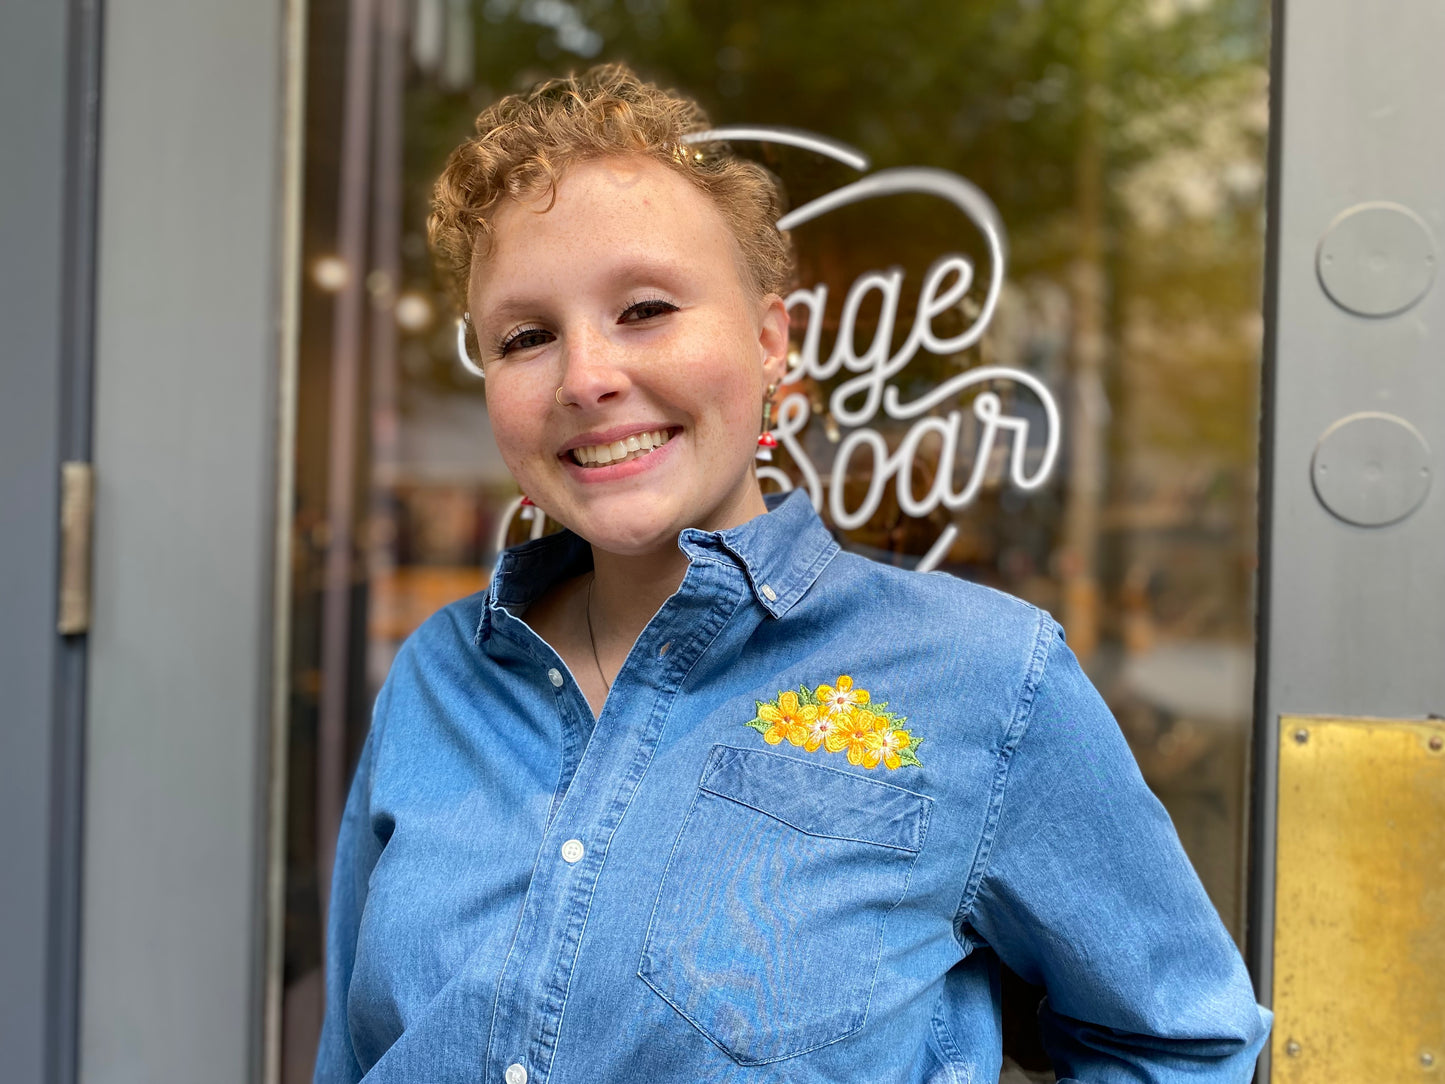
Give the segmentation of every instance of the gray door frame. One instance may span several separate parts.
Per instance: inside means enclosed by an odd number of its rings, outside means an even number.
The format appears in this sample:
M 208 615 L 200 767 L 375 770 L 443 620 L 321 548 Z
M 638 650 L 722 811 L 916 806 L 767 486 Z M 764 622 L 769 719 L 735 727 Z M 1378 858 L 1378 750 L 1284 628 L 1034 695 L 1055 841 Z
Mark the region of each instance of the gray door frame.
M 1345 245 L 1340 230 L 1324 240 L 1341 216 L 1365 203 L 1388 202 L 1412 212 L 1432 235 L 1437 269 L 1445 239 L 1445 139 L 1437 115 L 1445 94 L 1445 66 L 1438 62 L 1439 43 L 1445 40 L 1445 9 L 1432 0 L 1401 0 L 1382 11 L 1354 0 L 1274 0 L 1265 366 L 1261 450 L 1261 560 L 1248 957 L 1262 1001 L 1270 1004 L 1273 981 L 1275 821 L 1280 714 L 1301 713 L 1416 717 L 1445 712 L 1445 342 L 1445 291 L 1437 281 L 1410 309 L 1389 315 L 1361 315 L 1332 299 L 1342 261 L 1349 264 L 1344 300 L 1382 296 L 1424 276 L 1419 238 L 1394 210 Z M 1388 526 L 1361 526 L 1333 515 L 1316 495 L 1315 448 L 1332 425 L 1361 411 L 1398 416 L 1424 436 L 1434 477 L 1422 505 Z M 1369 503 L 1369 489 L 1399 483 L 1404 464 L 1386 457 L 1376 464 L 1361 462 L 1354 495 Z
M 268 829 L 274 824 L 271 761 L 276 598 L 285 592 L 284 535 L 289 528 L 288 344 L 294 283 L 294 151 L 299 0 L 268 5 L 212 0 L 109 0 L 105 18 L 96 280 L 94 451 L 96 486 L 92 620 L 89 647 L 80 969 L 79 1081 L 240 1084 L 263 1076 Z

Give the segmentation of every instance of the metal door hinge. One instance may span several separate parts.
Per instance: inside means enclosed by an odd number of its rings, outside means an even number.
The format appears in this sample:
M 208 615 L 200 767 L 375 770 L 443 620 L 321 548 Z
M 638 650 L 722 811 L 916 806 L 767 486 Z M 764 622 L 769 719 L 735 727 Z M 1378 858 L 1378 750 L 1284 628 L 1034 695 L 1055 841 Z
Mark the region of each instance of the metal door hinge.
M 88 632 L 90 620 L 91 543 L 94 499 L 93 467 L 91 463 L 70 461 L 61 464 L 61 512 L 60 539 L 61 543 L 58 610 L 58 632 L 63 635 L 73 635 Z

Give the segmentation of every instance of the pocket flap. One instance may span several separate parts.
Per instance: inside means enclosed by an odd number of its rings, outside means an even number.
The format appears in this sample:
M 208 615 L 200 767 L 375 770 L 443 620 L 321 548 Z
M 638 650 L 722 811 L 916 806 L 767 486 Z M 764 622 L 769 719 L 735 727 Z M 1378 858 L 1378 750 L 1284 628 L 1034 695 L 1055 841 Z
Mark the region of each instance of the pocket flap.
M 922 847 L 931 805 L 929 798 L 883 782 L 776 753 L 718 745 L 712 749 L 700 783 L 700 790 L 760 811 L 810 835 L 858 841 L 915 853 Z

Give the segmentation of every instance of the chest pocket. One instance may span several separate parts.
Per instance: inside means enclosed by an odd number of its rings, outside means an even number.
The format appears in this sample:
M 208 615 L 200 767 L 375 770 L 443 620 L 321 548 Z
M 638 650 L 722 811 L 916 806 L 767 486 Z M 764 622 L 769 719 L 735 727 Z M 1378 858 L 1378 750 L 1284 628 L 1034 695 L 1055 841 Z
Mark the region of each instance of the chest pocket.
M 716 746 L 709 755 L 698 790 L 666 866 L 644 945 L 638 976 L 740 1065 L 760 1065 L 801 1054 L 847 1037 L 864 1026 L 890 912 L 901 901 L 927 828 L 931 799 L 892 785 L 776 753 Z

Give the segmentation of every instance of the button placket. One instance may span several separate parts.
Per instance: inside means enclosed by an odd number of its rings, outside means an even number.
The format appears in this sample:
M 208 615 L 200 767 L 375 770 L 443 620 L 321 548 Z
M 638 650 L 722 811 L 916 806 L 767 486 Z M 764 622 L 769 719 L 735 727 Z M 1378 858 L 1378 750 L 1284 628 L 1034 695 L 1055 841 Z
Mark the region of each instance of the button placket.
M 614 835 L 653 755 L 673 702 L 681 693 L 681 680 L 701 653 L 707 650 L 745 599 L 744 585 L 731 583 L 713 561 L 700 568 L 694 563 L 679 592 L 660 613 L 663 620 L 643 632 L 652 645 L 686 627 L 689 636 L 665 641 L 671 650 L 657 650 L 657 672 L 638 680 L 640 657 L 618 675 L 603 714 L 608 722 L 619 717 L 634 720 L 623 726 L 606 726 L 592 717 L 575 682 L 567 682 L 557 666 L 559 707 L 564 714 L 586 712 L 593 726 L 586 750 L 565 785 L 566 795 L 549 816 L 548 832 L 560 833 L 560 822 L 587 828 L 589 844 L 575 838 L 552 844 L 553 861 L 535 867 L 513 947 L 499 977 L 487 1050 L 496 1052 L 495 1084 L 514 1084 L 508 1072 L 516 1065 L 528 1074 L 518 1080 L 548 1081 L 562 1025 L 562 1010 L 578 959 L 593 894 Z M 519 1054 L 518 1041 L 527 1052 L 526 1061 L 505 1062 L 501 1059 Z M 710 599 L 706 610 L 697 605 L 698 596 Z

